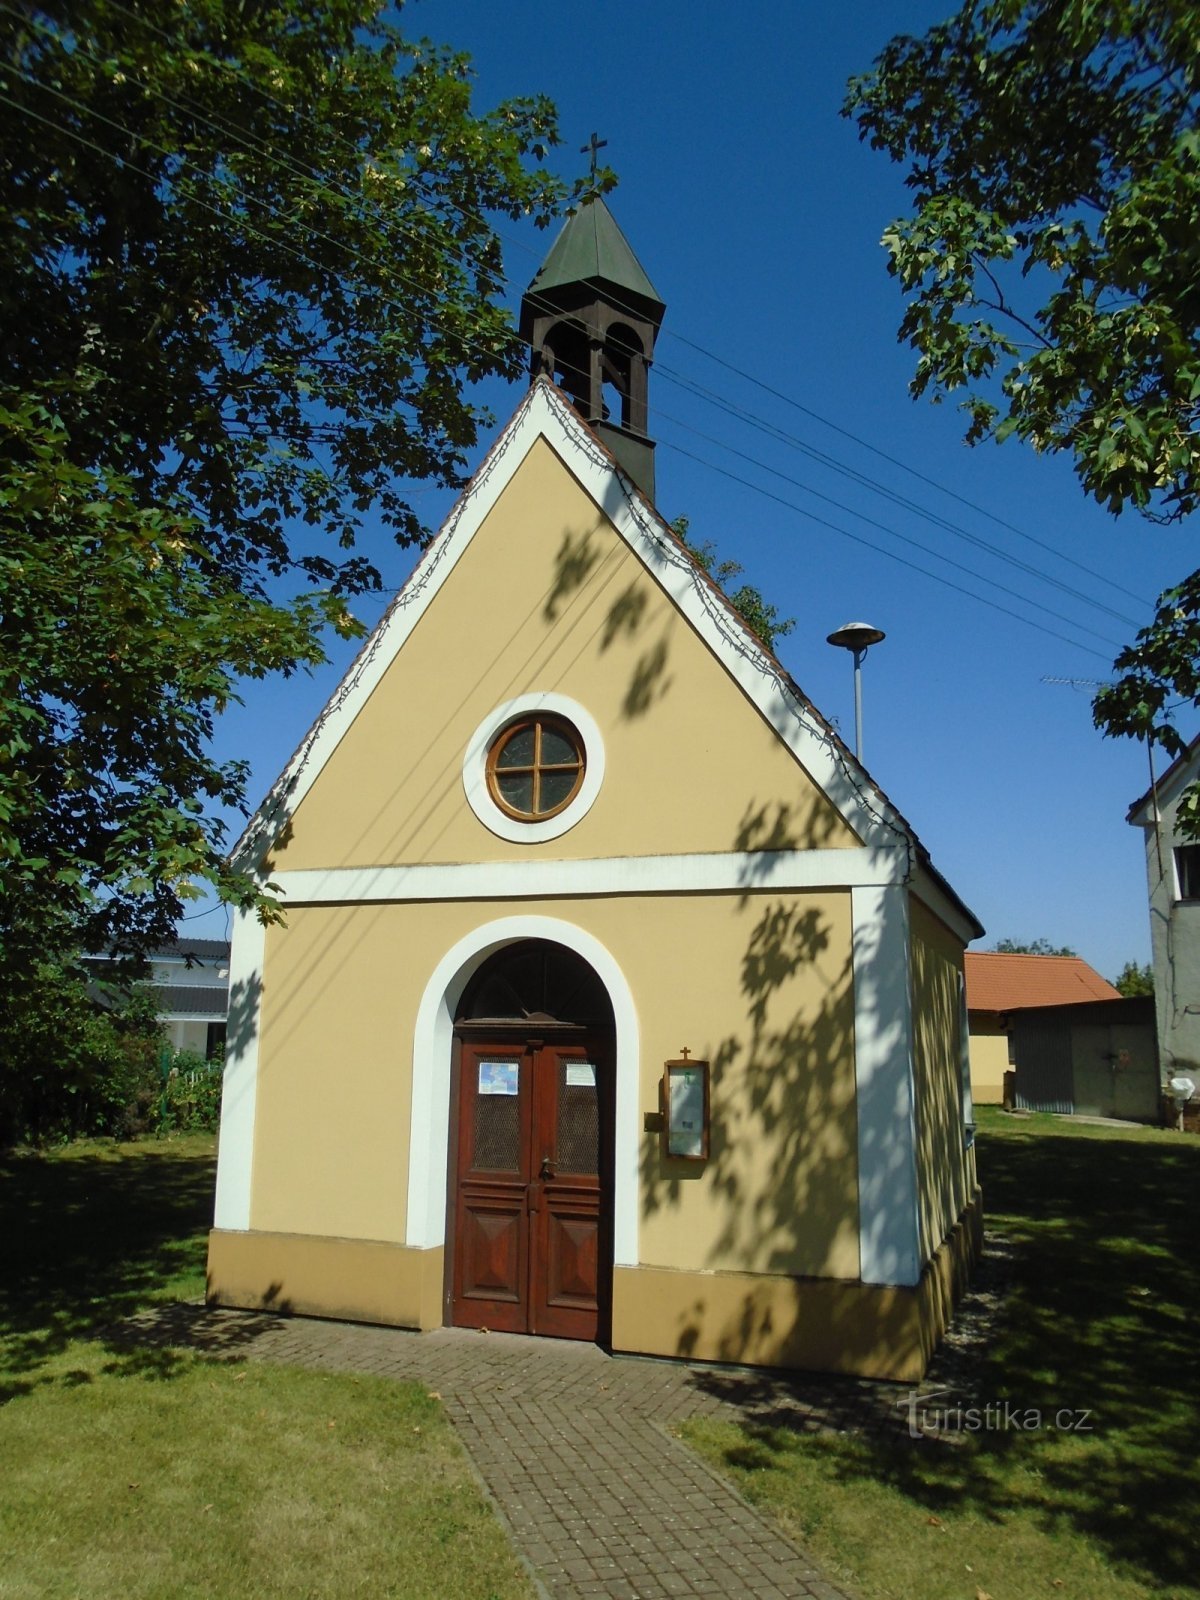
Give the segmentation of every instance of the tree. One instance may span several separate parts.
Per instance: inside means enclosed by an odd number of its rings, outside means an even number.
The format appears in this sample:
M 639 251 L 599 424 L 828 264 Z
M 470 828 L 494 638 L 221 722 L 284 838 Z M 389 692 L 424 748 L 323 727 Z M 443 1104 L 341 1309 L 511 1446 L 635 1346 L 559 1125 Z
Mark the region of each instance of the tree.
M 225 899 L 270 913 L 270 896 L 224 860 L 222 808 L 244 808 L 245 765 L 213 761 L 208 738 L 241 679 L 308 668 L 323 660 L 322 630 L 358 635 L 352 598 L 381 585 L 374 559 L 355 545 L 368 511 L 402 545 L 426 537 L 405 483 L 457 484 L 485 417 L 466 387 L 486 375 L 518 376 L 523 362 L 502 294 L 501 250 L 488 216 L 532 217 L 544 226 L 567 194 L 537 163 L 557 138 L 553 105 L 539 95 L 475 113 L 466 56 L 404 38 L 370 0 L 198 0 L 169 8 L 144 0 L 42 0 L 3 21 L 0 320 L 0 935 L 0 1007 L 19 1003 L 43 956 L 81 946 L 136 951 L 170 935 L 185 899 L 208 883 Z
M 1040 451 L 1069 453 L 1084 490 L 1116 514 L 1128 505 L 1156 520 L 1179 520 L 1200 502 L 1200 4 L 1184 0 L 972 0 L 922 37 L 893 38 L 868 74 L 852 80 L 844 109 L 870 143 L 906 165 L 915 209 L 884 232 L 890 267 L 909 299 L 899 331 L 918 353 L 912 393 L 963 394 L 970 442 L 1015 436 Z M 1119 681 L 1097 694 L 1093 716 L 1103 732 L 1152 738 L 1178 754 L 1184 743 L 1166 716 L 1173 698 L 1200 701 L 1200 572 L 1163 596 L 1155 619 L 1116 660 Z
M 1125 997 L 1154 996 L 1153 968 L 1148 964 L 1142 966 L 1134 961 L 1128 961 L 1113 982 L 1115 988 Z
M 769 603 L 757 588 L 747 583 L 726 597 L 751 632 L 771 652 L 775 652 L 776 640 L 792 632 L 795 626 L 795 618 L 780 618 L 777 607 Z M 715 541 L 708 540 L 699 545 L 690 542 L 688 535 L 691 520 L 685 515 L 679 515 L 669 525 L 701 570 L 708 574 L 723 592 L 744 570 L 741 564 L 731 559 L 718 561 Z
M 997 941 L 992 948 L 995 953 L 1025 954 L 1043 956 L 1077 957 L 1077 952 L 1068 946 L 1054 947 L 1043 936 L 1031 941 L 1024 942 L 1006 938 Z
M 24 1003 L 0 1007 L 0 1152 L 15 1144 L 105 1133 L 124 1138 L 140 1130 L 139 1104 L 144 1109 L 162 1088 L 158 1064 L 166 1043 L 157 1020 L 158 996 L 146 987 L 95 984 L 81 968 L 65 961 L 34 959 L 28 972 Z M 96 990 L 105 988 L 105 1004 L 97 1003 Z

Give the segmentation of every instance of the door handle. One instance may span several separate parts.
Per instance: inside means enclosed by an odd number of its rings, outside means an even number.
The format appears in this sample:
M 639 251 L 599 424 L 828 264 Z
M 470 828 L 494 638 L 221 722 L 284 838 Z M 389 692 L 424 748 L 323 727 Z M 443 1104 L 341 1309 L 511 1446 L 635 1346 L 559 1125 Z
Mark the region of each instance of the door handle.
M 544 1181 L 547 1180 L 553 1180 L 556 1176 L 551 1158 L 548 1154 L 544 1154 L 542 1158 L 539 1177 Z

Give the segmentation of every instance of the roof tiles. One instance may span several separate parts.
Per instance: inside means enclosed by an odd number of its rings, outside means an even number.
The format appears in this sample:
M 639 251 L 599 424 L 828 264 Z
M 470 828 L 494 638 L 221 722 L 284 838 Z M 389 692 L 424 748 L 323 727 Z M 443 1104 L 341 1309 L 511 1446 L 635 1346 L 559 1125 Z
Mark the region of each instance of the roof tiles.
M 1122 998 L 1119 991 L 1079 957 L 1014 954 L 994 952 L 966 952 L 965 973 L 968 1009 L 974 1011 L 1006 1011 L 1038 1006 L 1065 1005 Z

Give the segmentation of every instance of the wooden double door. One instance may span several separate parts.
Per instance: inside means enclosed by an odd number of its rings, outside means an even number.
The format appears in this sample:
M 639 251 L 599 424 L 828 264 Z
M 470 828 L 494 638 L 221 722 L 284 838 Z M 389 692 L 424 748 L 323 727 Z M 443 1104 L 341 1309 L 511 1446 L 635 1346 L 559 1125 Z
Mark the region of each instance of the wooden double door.
M 453 1325 L 590 1340 L 607 1337 L 612 1255 L 611 1236 L 613 1085 L 611 1040 L 599 1033 L 526 1036 L 508 1032 L 460 1035 L 455 1181 L 451 1199 L 454 1245 L 450 1314 Z

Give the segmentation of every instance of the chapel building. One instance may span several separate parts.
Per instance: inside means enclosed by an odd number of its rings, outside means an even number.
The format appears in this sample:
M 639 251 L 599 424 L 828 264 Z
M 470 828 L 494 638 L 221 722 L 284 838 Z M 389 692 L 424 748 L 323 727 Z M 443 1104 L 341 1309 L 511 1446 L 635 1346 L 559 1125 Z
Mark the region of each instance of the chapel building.
M 287 921 L 265 928 L 252 913 L 235 915 L 216 1215 L 207 1270 L 211 1302 L 430 1329 L 444 1324 L 601 1341 L 616 1351 L 914 1379 L 923 1372 L 980 1243 L 981 1214 L 973 1141 L 962 951 L 982 931 L 893 804 L 655 512 L 649 380 L 664 305 L 603 201 L 597 198 L 569 219 L 524 298 L 520 329 L 532 348 L 530 390 L 245 833 L 239 858 L 279 888 Z

